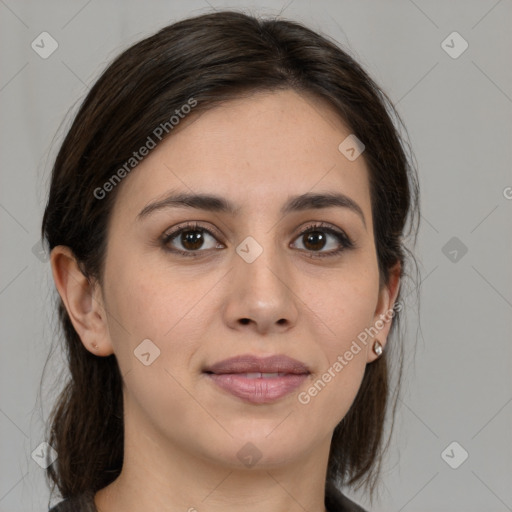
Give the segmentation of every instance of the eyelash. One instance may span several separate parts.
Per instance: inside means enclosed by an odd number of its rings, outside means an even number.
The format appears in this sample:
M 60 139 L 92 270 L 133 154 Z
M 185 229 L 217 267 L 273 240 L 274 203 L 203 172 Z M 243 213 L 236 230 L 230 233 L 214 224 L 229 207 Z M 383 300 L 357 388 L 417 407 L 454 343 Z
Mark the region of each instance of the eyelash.
M 320 252 L 301 250 L 307 252 L 309 257 L 314 258 L 321 258 L 337 256 L 344 251 L 355 247 L 354 243 L 343 231 L 336 229 L 325 223 L 321 222 L 309 225 L 298 233 L 296 240 L 307 233 L 319 231 L 330 234 L 336 238 L 341 245 L 338 249 L 325 252 Z M 189 251 L 184 251 L 175 248 L 169 249 L 169 243 L 183 232 L 192 231 L 197 231 L 206 232 L 217 240 L 217 235 L 209 229 L 195 222 L 190 222 L 183 225 L 169 233 L 165 233 L 162 238 L 162 245 L 167 252 L 173 253 L 189 257 L 199 257 L 201 252 L 205 252 L 205 250 Z

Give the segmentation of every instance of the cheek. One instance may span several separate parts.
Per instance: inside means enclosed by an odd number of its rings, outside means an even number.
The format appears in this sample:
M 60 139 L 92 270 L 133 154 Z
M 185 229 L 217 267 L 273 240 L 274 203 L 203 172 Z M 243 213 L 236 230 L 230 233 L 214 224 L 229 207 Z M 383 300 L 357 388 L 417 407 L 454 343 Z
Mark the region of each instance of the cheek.
M 378 273 L 361 270 L 361 272 L 347 270 L 331 279 L 325 279 L 323 287 L 310 287 L 315 292 L 310 292 L 305 300 L 311 319 L 315 326 L 313 331 L 318 353 L 322 353 L 322 363 L 310 386 L 298 398 L 303 406 L 321 414 L 325 421 L 334 428 L 349 409 L 358 392 L 366 367 L 368 346 L 366 330 L 372 325 L 378 298 Z
M 153 263 L 142 257 L 118 258 L 119 265 L 110 264 L 106 271 L 106 301 L 110 315 L 109 322 L 110 338 L 123 376 L 134 369 L 137 374 L 143 369 L 158 367 L 168 370 L 181 382 L 190 378 L 189 372 L 194 365 L 193 358 L 204 344 L 206 334 L 212 331 L 213 322 L 219 322 L 219 303 L 222 299 L 218 292 L 223 286 L 222 277 L 225 272 L 199 272 L 195 267 L 177 269 L 162 265 L 160 261 Z M 159 355 L 149 367 L 145 368 L 137 358 L 141 343 L 145 343 L 149 349 Z M 156 379 L 152 384 L 157 390 L 161 385 Z M 169 374 L 165 373 L 161 378 L 165 381 L 169 381 Z M 151 383 L 146 381 L 143 386 L 149 391 Z M 143 340 L 150 340 L 151 344 Z
M 161 352 L 161 361 L 165 360 L 164 351 L 171 351 L 175 360 L 183 359 L 191 346 L 191 342 L 195 337 L 191 335 L 190 329 L 197 329 L 194 320 L 195 308 L 205 290 L 200 284 L 184 279 L 170 279 L 160 273 L 153 271 L 150 266 L 137 265 L 121 259 L 119 265 L 115 268 L 111 267 L 105 289 L 105 302 L 109 319 L 109 333 L 119 364 L 127 369 L 132 368 L 134 361 L 134 352 L 143 340 L 149 339 Z M 173 339 L 180 339 L 179 350 L 173 350 Z
M 312 289 L 319 290 L 309 294 L 306 303 L 308 307 L 313 313 L 312 317 L 317 319 L 318 328 L 323 330 L 327 334 L 324 338 L 324 347 L 330 361 L 350 348 L 352 342 L 372 324 L 378 301 L 378 273 L 359 273 L 354 271 L 342 273 L 325 281 L 323 287 L 316 286 Z
M 346 282 L 329 291 L 329 300 L 311 301 L 312 318 L 318 318 L 315 338 L 318 346 L 318 353 L 322 353 L 322 363 L 309 386 L 298 397 L 299 403 L 314 415 L 320 415 L 323 421 L 333 429 L 346 414 L 355 399 L 365 372 L 369 345 L 365 339 L 365 329 L 369 328 L 372 324 L 376 301 L 376 287 L 370 283 L 359 282 L 358 286 L 350 285 Z M 319 423 L 318 428 L 323 428 Z
M 197 304 L 205 290 L 198 285 L 192 286 L 185 281 L 173 279 L 172 285 L 161 276 L 141 268 L 136 272 L 129 272 L 126 265 L 110 274 L 110 284 L 107 291 L 110 336 L 128 394 L 131 400 L 138 404 L 133 411 L 134 416 L 141 409 L 158 424 L 165 425 L 170 417 L 178 415 L 187 423 L 188 415 L 198 414 L 190 405 L 190 397 L 180 384 L 186 382 L 190 359 L 198 349 L 199 331 L 205 328 L 198 321 Z

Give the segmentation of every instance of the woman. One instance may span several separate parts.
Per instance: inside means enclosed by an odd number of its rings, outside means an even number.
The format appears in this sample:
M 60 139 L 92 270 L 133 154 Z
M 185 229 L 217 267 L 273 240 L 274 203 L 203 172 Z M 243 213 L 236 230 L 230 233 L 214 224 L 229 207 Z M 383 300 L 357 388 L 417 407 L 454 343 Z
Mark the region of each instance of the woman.
M 177 22 L 126 50 L 106 70 L 88 94 L 63 143 L 55 163 L 42 230 L 49 247 L 69 361 L 70 378 L 52 413 L 48 441 L 59 456 L 46 472 L 65 500 L 51 510 L 115 512 L 178 510 L 352 511 L 363 510 L 339 491 L 341 485 L 364 486 L 373 497 L 384 447 L 383 426 L 387 410 L 397 402 L 389 384 L 389 348 L 401 311 L 400 284 L 406 270 L 405 225 L 418 214 L 416 177 L 392 117 L 398 118 L 386 96 L 353 59 L 327 39 L 296 23 L 277 20 L 261 20 L 235 12 L 219 12 Z M 401 357 L 398 344 L 391 354 L 400 372 Z

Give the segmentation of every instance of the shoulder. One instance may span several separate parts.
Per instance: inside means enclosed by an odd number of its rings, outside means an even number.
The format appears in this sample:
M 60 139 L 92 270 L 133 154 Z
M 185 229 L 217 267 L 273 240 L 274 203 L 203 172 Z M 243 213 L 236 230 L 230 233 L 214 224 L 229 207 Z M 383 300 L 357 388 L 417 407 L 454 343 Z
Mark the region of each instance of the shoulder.
M 78 496 L 66 499 L 60 502 L 49 510 L 49 512 L 97 512 L 94 502 L 94 494 L 91 490 Z
M 325 499 L 325 505 L 328 512 L 367 512 L 367 511 L 344 495 L 336 488 L 334 484 L 328 482 L 326 486 Z

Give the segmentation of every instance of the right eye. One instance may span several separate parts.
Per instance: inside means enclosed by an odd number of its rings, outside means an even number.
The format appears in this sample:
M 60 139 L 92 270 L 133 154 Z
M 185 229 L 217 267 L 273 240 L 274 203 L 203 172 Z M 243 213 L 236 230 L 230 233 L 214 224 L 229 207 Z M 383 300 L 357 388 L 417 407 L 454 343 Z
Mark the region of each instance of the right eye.
M 190 256 L 194 257 L 199 256 L 199 253 L 214 249 L 220 249 L 225 247 L 217 240 L 215 235 L 208 229 L 194 222 L 179 227 L 165 234 L 162 240 L 165 250 L 186 256 Z M 179 244 L 178 248 L 175 244 Z M 206 243 L 207 247 L 204 247 Z

